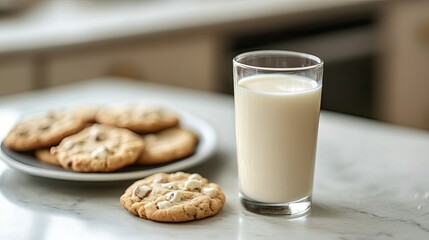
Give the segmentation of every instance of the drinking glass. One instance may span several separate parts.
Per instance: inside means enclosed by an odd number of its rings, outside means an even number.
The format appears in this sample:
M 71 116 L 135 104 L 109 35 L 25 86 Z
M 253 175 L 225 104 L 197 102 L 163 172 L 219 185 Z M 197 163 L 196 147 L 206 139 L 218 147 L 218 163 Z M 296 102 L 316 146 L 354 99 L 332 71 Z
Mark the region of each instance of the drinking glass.
M 241 203 L 247 209 L 254 212 L 264 214 L 282 214 L 292 216 L 300 216 L 309 212 L 311 205 L 319 118 L 322 86 L 323 66 L 323 61 L 316 56 L 304 53 L 285 51 L 267 50 L 244 53 L 236 56 L 233 60 L 235 115 L 238 171 Z

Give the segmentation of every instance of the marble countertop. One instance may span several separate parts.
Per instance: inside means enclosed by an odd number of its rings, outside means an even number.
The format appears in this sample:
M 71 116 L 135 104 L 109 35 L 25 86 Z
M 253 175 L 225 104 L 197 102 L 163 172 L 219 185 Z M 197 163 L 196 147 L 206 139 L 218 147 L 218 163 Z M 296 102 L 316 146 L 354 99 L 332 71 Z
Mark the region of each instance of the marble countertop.
M 224 24 L 262 18 L 298 14 L 310 14 L 312 18 L 317 12 L 336 9 L 355 11 L 361 7 L 376 5 L 377 1 L 369 0 L 351 0 L 347 1 L 331 0 L 318 1 L 312 0 L 301 1 L 295 0 L 279 1 L 275 0 L 259 1 L 232 1 L 218 0 L 198 1 L 194 0 L 164 1 L 107 1 L 87 0 L 83 1 L 67 0 L 56 1 L 46 0 L 37 2 L 20 14 L 1 16 L 0 21 L 0 54 L 77 45 L 113 39 L 145 35 Z M 332 14 L 342 12 L 334 10 Z
M 240 239 L 343 239 L 429 239 L 429 132 L 390 125 L 374 121 L 323 111 L 321 117 L 312 212 L 308 216 L 292 220 L 282 217 L 261 216 L 246 211 L 240 205 L 237 192 L 237 172 L 235 151 L 233 100 L 231 96 L 182 89 L 120 79 L 104 78 L 72 85 L 16 95 L 0 97 L 0 134 L 4 136 L 16 115 L 24 111 L 91 103 L 100 103 L 120 101 L 149 100 L 178 106 L 207 120 L 216 129 L 219 139 L 219 145 L 215 155 L 206 162 L 186 171 L 199 173 L 222 186 L 228 200 L 218 215 L 203 220 L 177 224 L 163 224 L 137 218 L 125 211 L 119 203 L 119 197 L 131 181 L 90 183 L 53 180 L 29 176 L 11 169 L 0 161 L 0 239 L 101 239 L 105 240 L 126 239 Z

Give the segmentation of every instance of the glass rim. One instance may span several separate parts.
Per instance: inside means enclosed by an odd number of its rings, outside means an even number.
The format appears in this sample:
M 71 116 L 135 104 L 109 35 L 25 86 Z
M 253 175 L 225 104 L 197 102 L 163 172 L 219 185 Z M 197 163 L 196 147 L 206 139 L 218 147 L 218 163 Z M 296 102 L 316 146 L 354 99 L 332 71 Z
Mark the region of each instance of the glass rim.
M 239 66 L 243 68 L 251 68 L 263 70 L 276 71 L 303 71 L 307 70 L 316 69 L 323 66 L 324 63 L 322 59 L 314 55 L 306 53 L 292 51 L 280 50 L 259 50 L 257 51 L 253 51 L 242 53 L 234 57 L 233 60 L 234 65 Z M 264 67 L 253 65 L 241 63 L 240 60 L 248 56 L 252 55 L 256 56 L 257 55 L 263 55 L 265 54 L 275 54 L 281 56 L 288 56 L 299 57 L 313 60 L 317 63 L 306 66 L 298 67 Z

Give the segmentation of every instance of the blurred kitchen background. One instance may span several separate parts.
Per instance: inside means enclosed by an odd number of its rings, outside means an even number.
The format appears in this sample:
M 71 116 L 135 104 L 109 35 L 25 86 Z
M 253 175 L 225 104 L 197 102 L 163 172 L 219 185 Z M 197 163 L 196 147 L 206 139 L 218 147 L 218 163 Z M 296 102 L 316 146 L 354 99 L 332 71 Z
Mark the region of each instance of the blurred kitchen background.
M 429 0 L 387 0 L 383 1 L 365 0 L 304 0 L 264 1 L 208 0 L 200 1 L 168 0 L 0 0 L 0 97 L 21 92 L 61 85 L 108 75 L 202 90 L 232 94 L 232 59 L 236 54 L 251 50 L 266 49 L 277 49 L 301 51 L 315 54 L 325 60 L 325 71 L 322 108 L 343 113 L 429 130 Z

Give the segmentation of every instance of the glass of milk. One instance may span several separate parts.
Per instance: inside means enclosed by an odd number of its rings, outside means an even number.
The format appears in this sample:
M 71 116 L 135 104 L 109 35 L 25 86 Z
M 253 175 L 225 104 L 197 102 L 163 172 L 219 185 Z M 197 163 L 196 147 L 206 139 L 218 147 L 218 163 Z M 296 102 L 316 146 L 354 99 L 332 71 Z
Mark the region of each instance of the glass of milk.
M 256 213 L 267 214 L 284 214 L 292 217 L 301 216 L 309 212 L 311 206 L 314 170 L 321 99 L 323 68 L 323 61 L 319 58 L 309 54 L 285 51 L 256 51 L 240 54 L 233 59 L 234 90 L 237 153 L 238 171 L 240 191 L 240 200 L 245 208 Z

